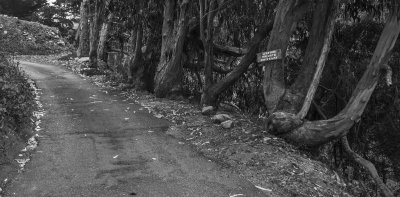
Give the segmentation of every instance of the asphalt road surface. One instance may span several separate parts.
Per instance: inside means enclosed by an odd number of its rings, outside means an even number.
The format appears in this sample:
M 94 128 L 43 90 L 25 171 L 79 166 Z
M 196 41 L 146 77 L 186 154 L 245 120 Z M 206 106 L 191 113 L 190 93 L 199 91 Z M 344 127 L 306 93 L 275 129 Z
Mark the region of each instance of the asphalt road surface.
M 267 196 L 262 191 L 258 189 L 248 181 L 202 156 L 191 147 L 164 133 L 169 125 L 168 121 L 154 117 L 146 111 L 140 110 L 141 106 L 125 100 L 121 97 L 108 92 L 86 81 L 81 77 L 72 73 L 61 66 L 55 66 L 25 62 L 21 62 L 21 66 L 37 84 L 42 93 L 41 100 L 46 113 L 42 119 L 41 126 L 43 130 L 39 132 L 39 146 L 33 154 L 30 162 L 25 166 L 25 170 L 7 187 L 6 196 L 33 197 L 40 196 L 47 197 L 64 196 L 68 197 L 79 196 L 102 196 L 111 197 L 115 196 L 170 197 L 214 197 L 248 197 Z

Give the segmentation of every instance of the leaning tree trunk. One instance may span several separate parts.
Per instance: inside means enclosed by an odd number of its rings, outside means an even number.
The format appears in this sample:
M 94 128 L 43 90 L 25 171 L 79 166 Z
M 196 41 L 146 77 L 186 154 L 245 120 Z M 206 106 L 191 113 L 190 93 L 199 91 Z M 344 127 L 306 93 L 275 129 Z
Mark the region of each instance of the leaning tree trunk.
M 371 60 L 366 70 L 357 85 L 349 101 L 343 110 L 338 114 L 332 118 L 327 120 L 311 121 L 306 121 L 294 114 L 283 112 L 275 112 L 268 118 L 267 125 L 268 128 L 271 133 L 281 136 L 289 141 L 300 145 L 313 146 L 322 144 L 338 138 L 347 134 L 348 130 L 354 125 L 354 123 L 359 121 L 364 110 L 378 82 L 380 74 L 380 69 L 384 68 L 384 64 L 388 61 L 392 50 L 394 46 L 400 31 L 400 20 L 399 7 L 395 7 L 388 20 L 378 42 Z
M 183 75 L 183 71 L 182 67 L 181 62 L 183 47 L 187 29 L 187 11 L 188 5 L 190 0 L 182 0 L 179 6 L 179 15 L 176 21 L 174 18 L 174 13 L 176 5 L 176 0 L 165 0 L 164 11 L 164 16 L 162 34 L 162 45 L 160 61 L 157 68 L 155 75 L 154 86 L 155 86 L 154 90 L 156 97 L 164 97 L 171 93 L 175 92 L 180 90 L 181 83 Z
M 278 110 L 293 113 L 301 113 L 301 118 L 303 118 L 307 113 L 310 106 L 321 77 L 329 51 L 335 23 L 336 15 L 339 3 L 338 0 L 318 0 L 313 16 L 313 21 L 307 46 L 303 60 L 302 67 L 299 75 L 289 89 L 285 93 L 278 105 Z M 303 105 L 305 97 L 308 96 L 307 105 Z M 300 112 L 299 112 L 303 106 L 305 108 Z M 311 95 L 307 95 L 308 92 Z
M 77 50 L 77 56 L 80 57 L 88 56 L 89 54 L 89 31 L 88 16 L 89 4 L 89 0 L 83 0 L 80 7 L 80 22 L 79 29 L 80 27 L 79 34 L 79 42 Z
M 107 17 L 107 18 L 103 23 L 100 33 L 98 45 L 97 50 L 97 61 L 100 62 L 100 61 L 107 62 L 107 55 L 105 50 L 105 46 L 107 41 L 107 39 L 111 25 L 112 17 L 113 19 L 113 14 L 114 13 L 110 12 Z
M 270 36 L 267 48 L 268 51 L 274 50 L 281 49 L 282 55 L 283 56 L 282 60 L 267 61 L 261 64 L 265 68 L 264 75 L 264 86 L 263 91 L 266 105 L 268 113 L 271 114 L 276 108 L 278 103 L 282 96 L 285 92 L 284 69 L 284 62 L 286 51 L 289 41 L 290 37 L 295 29 L 298 21 L 304 16 L 310 3 L 306 1 L 281 0 L 278 5 L 276 9 L 276 13 L 274 21 L 274 25 Z
M 254 35 L 250 41 L 247 47 L 247 52 L 240 61 L 238 65 L 222 79 L 210 87 L 205 91 L 203 91 L 201 102 L 202 105 L 212 105 L 216 102 L 217 98 L 222 92 L 226 90 L 238 80 L 247 70 L 251 64 L 255 60 L 259 47 L 259 45 L 262 41 L 267 35 L 270 30 L 271 32 L 272 26 L 272 22 L 265 20 L 265 22 L 260 26 L 258 31 Z
M 365 168 L 372 178 L 378 187 L 384 195 L 384 197 L 394 197 L 393 193 L 392 192 L 385 184 L 379 176 L 374 164 L 367 160 L 362 157 L 351 149 L 346 136 L 342 136 L 341 141 L 342 145 L 345 151 L 353 161 Z

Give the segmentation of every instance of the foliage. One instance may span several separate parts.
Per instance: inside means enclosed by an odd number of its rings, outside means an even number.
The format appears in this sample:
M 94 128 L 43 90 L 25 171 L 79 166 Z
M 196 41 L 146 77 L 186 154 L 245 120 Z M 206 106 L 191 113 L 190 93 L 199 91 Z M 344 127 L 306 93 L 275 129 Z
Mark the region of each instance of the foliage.
M 32 21 L 38 22 L 45 25 L 58 28 L 58 29 L 63 37 L 65 37 L 69 36 L 69 33 L 70 29 L 73 33 L 73 19 L 71 19 L 69 15 L 69 11 L 68 7 L 55 5 L 47 5 L 43 7 L 42 7 L 35 12 L 35 14 L 29 19 Z
M 386 79 L 382 78 L 376 88 L 364 113 L 361 120 L 351 130 L 348 136 L 352 149 L 369 160 L 377 166 L 378 171 L 385 180 L 390 181 L 399 181 L 400 171 L 398 166 L 400 151 L 399 153 L 400 135 L 399 131 L 400 125 L 400 111 L 398 107 L 399 100 L 398 91 L 400 87 L 398 81 L 400 76 L 398 67 L 400 55 L 399 43 L 397 43 L 393 54 L 391 60 L 388 64 L 392 69 L 393 73 L 393 84 L 389 86 L 386 83 Z M 315 102 L 326 116 L 331 117 L 338 113 L 345 105 L 350 97 L 354 89 L 357 82 L 361 77 L 367 66 L 368 62 L 372 55 L 379 38 L 380 33 L 383 28 L 383 22 L 377 20 L 364 18 L 363 20 L 356 20 L 351 23 L 343 21 L 337 23 L 330 58 L 331 62 L 328 62 L 316 97 Z M 336 143 L 330 151 L 328 162 L 335 168 L 341 169 L 350 182 L 354 180 L 368 180 L 368 176 L 362 168 L 353 164 L 345 158 L 347 156 L 339 153 L 342 151 L 340 143 Z M 309 116 L 312 119 L 321 119 L 321 116 L 312 117 L 315 112 L 315 108 L 310 111 Z M 372 187 L 373 183 L 364 181 Z M 382 71 L 384 75 L 386 71 Z
M 5 15 L 14 16 L 23 19 L 29 18 L 36 10 L 46 5 L 48 1 L 44 0 L 28 0 L 30 1 L 24 0 L 1 0 L 0 3 L 0 14 L 7 14 Z
M 30 54 L 47 54 L 56 53 L 61 51 L 66 50 L 65 43 L 61 37 L 60 37 L 58 29 L 46 26 L 42 24 L 35 22 L 20 20 L 14 17 L 10 17 L 2 15 L 0 15 L 0 46 L 2 46 L 0 51 L 5 52 L 11 53 Z
M 3 52 L 0 55 L 0 121 L 2 125 L 8 121 L 14 122 L 18 125 L 29 122 L 36 105 L 34 101 L 34 95 L 33 90 L 27 80 L 26 76 L 15 63 L 13 63 Z

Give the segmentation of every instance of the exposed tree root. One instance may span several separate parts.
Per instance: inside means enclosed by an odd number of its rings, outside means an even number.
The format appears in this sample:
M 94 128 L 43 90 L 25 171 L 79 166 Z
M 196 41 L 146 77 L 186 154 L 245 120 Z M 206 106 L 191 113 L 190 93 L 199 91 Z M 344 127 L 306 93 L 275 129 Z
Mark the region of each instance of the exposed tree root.
M 393 193 L 390 190 L 384 183 L 380 177 L 374 165 L 369 161 L 365 159 L 352 150 L 349 144 L 346 136 L 341 137 L 341 142 L 344 149 L 352 160 L 365 168 L 366 170 L 371 176 L 382 193 L 385 197 L 394 197 Z

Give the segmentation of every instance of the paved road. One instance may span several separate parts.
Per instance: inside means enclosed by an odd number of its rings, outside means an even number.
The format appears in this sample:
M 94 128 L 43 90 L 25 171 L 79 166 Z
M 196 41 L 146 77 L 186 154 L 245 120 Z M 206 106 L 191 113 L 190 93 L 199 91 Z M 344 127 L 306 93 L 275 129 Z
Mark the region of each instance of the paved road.
M 201 196 L 208 197 L 216 196 L 220 197 L 229 196 L 248 197 L 267 196 L 246 180 L 242 179 L 233 173 L 210 161 L 197 153 L 188 145 L 180 143 L 179 140 L 165 134 L 169 123 L 165 120 L 159 119 L 144 111 L 138 110 L 141 106 L 125 101 L 120 97 L 95 86 L 60 66 L 55 66 L 22 62 L 23 68 L 37 84 L 42 91 L 41 99 L 46 113 L 42 120 L 39 140 L 40 144 L 26 168 L 7 189 L 7 196 L 33 197 L 38 196 L 48 197 L 59 196 L 108 196 L 178 197 L 182 196 L 193 197 Z

